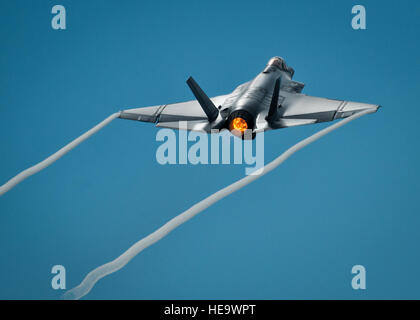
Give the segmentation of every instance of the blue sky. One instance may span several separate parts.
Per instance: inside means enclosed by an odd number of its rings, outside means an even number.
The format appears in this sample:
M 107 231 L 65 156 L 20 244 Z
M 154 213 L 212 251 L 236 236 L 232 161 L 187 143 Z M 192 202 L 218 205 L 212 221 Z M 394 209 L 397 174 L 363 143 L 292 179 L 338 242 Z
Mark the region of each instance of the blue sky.
M 419 46 L 418 39 L 420 5 L 412 1 L 130 1 L 7 1 L 0 2 L 1 37 L 0 66 L 0 183 L 4 182 L 23 169 L 43 159 L 112 113 L 121 109 L 189 100 L 193 97 L 184 81 L 192 74 L 210 96 L 225 94 L 260 72 L 270 57 L 280 55 L 296 70 L 294 80 L 305 82 L 305 94 L 378 104 L 384 106 L 379 112 L 355 121 L 296 154 L 275 171 L 211 207 L 139 255 L 123 269 L 99 282 L 87 297 L 95 299 L 419 299 L 420 263 L 418 244 L 420 239 L 418 141 Z M 46 170 L 22 183 L 0 199 L 0 299 L 57 299 L 62 293 L 51 288 L 51 267 L 60 263 L 67 268 L 67 288 L 77 285 L 90 270 L 115 258 L 132 244 L 199 200 L 242 177 L 245 165 L 159 165 L 155 160 L 157 130 L 153 125 L 130 121 L 117 120 Z M 265 135 L 265 159 L 269 162 L 294 143 L 327 125 L 327 123 L 270 132 Z M 367 272 L 367 290 L 357 292 L 351 288 L 351 267 L 357 264 L 365 265 Z M 56 4 L 63 4 L 67 11 L 67 29 L 59 32 L 51 28 L 51 7 Z M 356 31 L 351 28 L 351 7 L 363 3 L 367 12 L 367 30 Z

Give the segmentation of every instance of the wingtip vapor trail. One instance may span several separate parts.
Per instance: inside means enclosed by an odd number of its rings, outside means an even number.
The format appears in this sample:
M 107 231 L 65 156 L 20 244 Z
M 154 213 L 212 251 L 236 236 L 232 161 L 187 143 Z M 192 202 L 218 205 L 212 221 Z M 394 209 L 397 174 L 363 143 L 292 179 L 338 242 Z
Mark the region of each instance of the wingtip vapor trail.
M 113 120 L 120 116 L 120 111 L 111 115 L 91 129 L 86 132 L 62 148 L 47 158 L 35 165 L 21 172 L 9 180 L 4 185 L 0 186 L 0 196 L 4 195 L 5 193 L 9 191 L 18 184 L 29 177 L 41 171 L 46 168 L 59 159 L 74 148 L 100 130 L 107 125 Z
M 160 240 L 176 228 L 192 218 L 199 213 L 220 200 L 273 170 L 281 164 L 293 154 L 308 145 L 344 125 L 366 114 L 375 112 L 376 110 L 369 109 L 355 114 L 319 131 L 311 136 L 299 142 L 287 150 L 271 162 L 262 168 L 259 175 L 249 175 L 241 179 L 218 191 L 197 203 L 187 210 L 172 219 L 152 233 L 134 244 L 126 251 L 114 260 L 96 268 L 87 274 L 83 280 L 79 285 L 68 291 L 63 295 L 62 299 L 79 299 L 88 294 L 97 282 L 104 277 L 121 269 L 137 255 L 146 248 Z

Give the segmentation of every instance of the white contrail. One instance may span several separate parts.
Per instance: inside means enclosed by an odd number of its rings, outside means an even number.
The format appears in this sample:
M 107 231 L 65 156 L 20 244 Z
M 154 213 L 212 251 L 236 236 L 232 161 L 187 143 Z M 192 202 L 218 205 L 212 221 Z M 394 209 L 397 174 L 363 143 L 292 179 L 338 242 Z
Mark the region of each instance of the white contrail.
M 63 296 L 64 299 L 79 299 L 89 293 L 98 280 L 108 275 L 117 271 L 123 267 L 144 249 L 163 238 L 170 232 L 213 204 L 257 179 L 273 170 L 294 153 L 332 131 L 366 114 L 375 112 L 377 110 L 367 110 L 355 114 L 318 132 L 294 145 L 274 160 L 265 166 L 261 174 L 257 175 L 249 175 L 226 187 L 220 190 L 194 205 L 190 208 L 177 216 L 149 235 L 137 242 L 116 259 L 99 267 L 88 273 L 80 284 L 67 292 Z
M 21 172 L 0 187 L 0 196 L 7 192 L 19 183 L 38 172 L 44 169 L 56 161 L 68 152 L 84 141 L 104 127 L 121 114 L 118 112 L 113 114 L 88 131 L 71 142 L 41 162 Z

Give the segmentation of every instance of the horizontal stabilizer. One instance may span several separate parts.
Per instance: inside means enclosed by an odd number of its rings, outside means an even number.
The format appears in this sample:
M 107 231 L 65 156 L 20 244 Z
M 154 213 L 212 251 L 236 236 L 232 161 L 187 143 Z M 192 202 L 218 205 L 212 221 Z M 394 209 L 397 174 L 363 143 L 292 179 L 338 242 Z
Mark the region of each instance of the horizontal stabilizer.
M 157 127 L 174 129 L 181 130 L 186 130 L 201 131 L 205 132 L 210 133 L 212 128 L 211 124 L 206 120 L 192 120 L 190 121 L 186 121 L 182 122 L 178 121 L 166 122 L 158 122 L 156 125 Z
M 279 128 L 281 128 L 290 127 L 303 125 L 316 123 L 317 121 L 317 119 L 305 119 L 287 118 L 283 118 L 276 121 L 274 127 Z

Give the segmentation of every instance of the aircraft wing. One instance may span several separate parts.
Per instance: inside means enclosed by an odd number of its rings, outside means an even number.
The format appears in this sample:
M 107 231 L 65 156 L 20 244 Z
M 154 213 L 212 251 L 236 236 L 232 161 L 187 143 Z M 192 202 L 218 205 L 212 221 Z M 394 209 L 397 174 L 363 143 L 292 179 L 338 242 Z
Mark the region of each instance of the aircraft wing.
M 379 105 L 370 104 L 341 100 L 310 96 L 300 93 L 303 87 L 302 83 L 289 81 L 281 86 L 277 100 L 278 106 L 274 119 L 267 121 L 268 112 L 272 94 L 268 94 L 265 103 L 268 107 L 263 110 L 257 118 L 255 132 L 260 132 L 266 130 L 290 127 L 335 120 L 347 117 L 367 109 L 378 109 Z M 246 87 L 248 83 L 244 83 L 238 87 L 230 94 L 208 98 L 193 80 L 187 80 L 197 98 L 199 99 L 185 102 L 124 110 L 120 113 L 120 118 L 154 123 L 159 127 L 209 132 L 213 129 L 223 129 L 223 120 L 222 116 Z M 186 127 L 180 127 L 179 121 L 186 121 Z M 212 115 L 215 119 L 209 120 Z M 215 110 L 220 109 L 220 113 Z
M 120 118 L 155 123 L 157 127 L 162 127 L 178 129 L 179 127 L 179 121 L 187 121 L 187 127 L 184 129 L 191 130 L 203 130 L 209 132 L 212 128 L 205 113 L 197 100 L 190 101 L 177 103 L 131 109 L 128 109 L 121 112 Z M 211 98 L 210 99 L 216 107 L 221 106 L 229 95 L 222 95 Z
M 231 104 L 246 88 L 249 82 L 240 85 L 230 94 L 208 98 L 196 82 L 190 77 L 187 81 L 188 85 L 197 99 L 191 101 L 162 105 L 124 110 L 120 113 L 120 118 L 154 123 L 159 127 L 178 129 L 183 129 L 197 131 L 211 132 L 211 129 L 222 129 L 225 122 L 224 116 L 224 110 L 227 110 Z M 186 127 L 180 127 L 179 121 L 186 121 Z
M 281 90 L 280 93 L 280 105 L 277 111 L 278 117 L 273 128 L 281 128 L 335 120 L 348 117 L 355 113 L 363 111 L 367 109 L 373 109 L 377 110 L 380 106 L 378 105 L 326 98 L 310 96 L 298 93 L 292 93 Z

